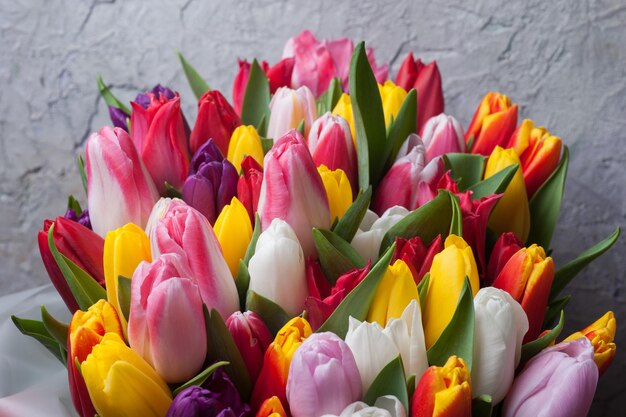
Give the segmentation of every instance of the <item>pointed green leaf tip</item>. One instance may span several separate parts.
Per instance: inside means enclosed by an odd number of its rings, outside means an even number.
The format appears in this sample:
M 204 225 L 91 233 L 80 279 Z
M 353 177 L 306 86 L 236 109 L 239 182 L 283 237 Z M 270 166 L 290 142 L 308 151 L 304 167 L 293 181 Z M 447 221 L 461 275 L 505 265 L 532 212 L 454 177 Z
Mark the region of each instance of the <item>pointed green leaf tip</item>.
M 198 100 L 203 94 L 210 90 L 209 86 L 200 75 L 197 71 L 184 57 L 181 52 L 177 52 L 177 55 L 180 61 L 185 75 L 192 91 Z

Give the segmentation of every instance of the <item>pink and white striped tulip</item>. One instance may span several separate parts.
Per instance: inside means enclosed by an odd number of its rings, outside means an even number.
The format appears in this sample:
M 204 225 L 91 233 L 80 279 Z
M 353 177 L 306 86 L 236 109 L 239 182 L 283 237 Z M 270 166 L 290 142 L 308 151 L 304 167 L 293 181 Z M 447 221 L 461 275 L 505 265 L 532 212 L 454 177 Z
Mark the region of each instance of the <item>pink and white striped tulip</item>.
M 153 206 L 159 197 L 154 184 L 140 158 L 128 134 L 121 128 L 104 127 L 97 133 L 93 133 L 86 142 L 86 170 L 88 185 L 88 208 L 93 231 L 104 237 L 108 231 L 116 229 L 128 223 L 134 223 L 144 228 Z
M 459 122 L 454 117 L 443 114 L 430 118 L 423 127 L 421 133 L 421 138 L 426 149 L 426 160 L 430 161 L 439 156 L 449 153 L 466 153 L 466 146 L 463 131 Z
M 226 325 L 243 359 L 252 383 L 255 383 L 260 373 L 263 363 L 265 352 L 274 339 L 266 325 L 257 314 L 251 311 L 241 312 L 237 311 L 230 316 L 226 321 Z
M 295 232 L 304 252 L 305 257 L 315 256 L 316 252 L 312 235 L 312 227 L 329 229 L 331 224 L 329 205 L 325 188 L 302 136 L 295 130 L 291 130 L 276 141 L 272 149 L 266 155 L 264 161 L 264 175 L 259 198 L 258 209 L 261 219 L 263 230 L 268 228 L 273 219 L 278 218 L 287 222 Z
M 185 258 L 177 254 L 170 253 L 162 255 L 151 263 L 143 261 L 134 272 L 131 283 L 131 293 L 130 316 L 128 324 L 128 337 L 131 348 L 139 354 L 169 383 L 177 383 L 189 380 L 202 368 L 207 353 L 207 341 L 201 296 L 197 282 L 193 279 Z
M 315 98 L 310 89 L 306 85 L 294 90 L 287 87 L 282 87 L 277 90 L 270 103 L 270 115 L 268 123 L 267 134 L 269 138 L 277 139 L 285 134 L 291 129 L 296 129 L 303 120 L 304 122 L 304 135 L 308 136 L 310 130 L 313 122 L 317 117 L 317 111 Z

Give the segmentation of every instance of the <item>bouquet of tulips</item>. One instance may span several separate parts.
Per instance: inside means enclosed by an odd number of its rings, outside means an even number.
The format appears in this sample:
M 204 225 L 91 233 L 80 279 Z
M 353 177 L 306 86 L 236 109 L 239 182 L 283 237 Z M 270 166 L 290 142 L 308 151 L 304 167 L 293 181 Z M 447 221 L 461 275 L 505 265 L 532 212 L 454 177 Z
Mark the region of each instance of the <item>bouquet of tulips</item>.
M 518 124 L 518 106 L 501 93 L 487 93 L 466 130 L 444 110 L 441 78 L 436 63 L 424 64 L 409 53 L 393 82 L 388 79 L 388 67 L 376 65 L 373 52 L 346 39 L 320 41 L 307 31 L 289 40 L 278 64 L 240 61 L 230 103 L 180 55 L 182 67 L 198 100 L 197 120 L 191 127 L 182 112 L 179 94 L 159 84 L 126 106 L 99 78 L 99 89 L 108 106 L 113 125 L 90 135 L 79 164 L 87 196 L 87 210 L 71 195 L 65 216 L 46 221 L 38 236 L 42 259 L 52 282 L 73 315 L 69 324 L 54 319 L 43 306 L 41 321 L 12 317 L 19 330 L 43 343 L 66 367 L 73 404 L 81 417 L 142 416 L 298 417 L 346 416 L 586 416 L 598 381 L 615 356 L 615 317 L 610 311 L 584 329 L 566 337 L 562 333 L 568 296 L 561 293 L 576 274 L 615 243 L 619 230 L 558 268 L 550 255 L 550 243 L 559 214 L 568 165 L 568 149 L 558 137 L 527 119 Z

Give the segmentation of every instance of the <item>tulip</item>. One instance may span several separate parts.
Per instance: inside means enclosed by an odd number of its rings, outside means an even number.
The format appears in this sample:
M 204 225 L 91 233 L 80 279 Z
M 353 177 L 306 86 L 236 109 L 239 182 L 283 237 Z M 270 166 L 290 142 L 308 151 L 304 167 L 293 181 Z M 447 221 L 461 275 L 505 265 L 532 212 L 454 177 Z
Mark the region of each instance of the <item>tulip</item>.
M 198 103 L 198 113 L 196 121 L 190 136 L 190 149 L 194 154 L 207 140 L 212 139 L 223 154 L 227 154 L 229 141 L 235 128 L 241 125 L 241 120 L 233 108 L 219 91 L 215 90 L 210 90 L 203 94 Z
M 386 365 L 400 355 L 407 376 L 414 374 L 419 379 L 428 366 L 419 304 L 417 300 L 412 300 L 404 310 L 399 318 L 393 318 L 389 320 L 384 328 L 377 322 L 361 322 L 350 316 L 349 325 L 345 340 L 353 353 L 360 373 L 363 392 L 367 392 L 374 380 Z
M 270 103 L 270 114 L 267 131 L 267 136 L 274 139 L 282 137 L 292 129 L 297 128 L 303 120 L 304 122 L 304 137 L 308 136 L 310 130 L 313 122 L 317 117 L 317 112 L 315 99 L 311 91 L 305 85 L 295 90 L 285 87 L 279 88 L 274 95 Z
M 408 91 L 413 88 L 416 90 L 418 103 L 417 126 L 418 130 L 431 118 L 444 112 L 444 100 L 442 86 L 441 76 L 435 61 L 425 65 L 420 59 L 414 59 L 412 52 L 409 53 L 401 65 L 396 78 L 396 84 Z
M 311 231 L 313 227 L 329 230 L 331 223 L 328 200 L 323 183 L 301 135 L 293 129 L 277 141 L 265 158 L 264 177 L 259 198 L 258 209 L 264 231 L 275 217 L 284 220 L 294 229 L 306 257 L 314 256 L 316 252 Z
M 513 134 L 510 140 L 509 147 L 513 147 L 520 158 L 527 193 L 529 200 L 539 188 L 549 177 L 556 168 L 559 162 L 562 146 L 562 142 L 560 138 L 552 135 L 543 127 L 534 127 L 534 123 L 529 119 L 525 119 Z
M 296 316 L 302 312 L 307 294 L 307 288 L 305 272 L 305 264 L 303 252 L 296 235 L 288 223 L 279 219 L 274 219 L 268 228 L 261 233 L 257 241 L 255 252 L 249 262 L 248 268 L 250 276 L 249 289 L 267 298 L 282 307 L 290 316 Z
M 222 317 L 227 317 L 239 308 L 239 298 L 235 284 L 224 257 L 219 243 L 211 226 L 205 217 L 199 212 L 178 199 L 165 202 L 165 207 L 154 207 L 160 218 L 154 222 L 155 225 L 151 231 L 152 254 L 155 259 L 161 254 L 168 253 L 174 253 L 186 258 L 192 274 L 198 285 L 203 302 L 209 309 L 216 308 Z
M 426 343 L 428 349 L 435 343 L 450 321 L 454 313 L 465 282 L 465 277 L 469 277 L 472 295 L 475 296 L 479 288 L 479 281 L 476 263 L 471 248 L 462 238 L 454 235 L 449 235 L 445 241 L 443 251 L 435 255 L 430 271 L 430 276 L 425 301 L 425 306 L 422 307 L 424 328 Z
M 120 128 L 128 132 L 128 120 L 131 116 L 118 107 L 108 106 L 108 110 L 111 121 L 114 128 Z
M 69 207 L 63 217 L 78 223 L 92 231 L 92 228 L 90 219 L 88 209 L 82 210 L 83 211 L 79 214 Z
M 81 417 L 93 417 L 96 412 L 89 396 L 85 382 L 75 362 L 82 363 L 92 351 L 93 347 L 99 343 L 105 334 L 111 332 L 123 337 L 121 324 L 113 306 L 104 300 L 100 300 L 85 311 L 77 310 L 73 316 L 68 329 L 68 359 L 67 363 L 69 387 L 74 406 Z
M 416 285 L 420 283 L 423 278 L 430 269 L 435 255 L 443 250 L 443 244 L 441 235 L 438 235 L 428 246 L 423 243 L 421 237 L 417 236 L 407 240 L 399 237 L 396 238 L 396 248 L 392 259 L 392 263 L 399 259 L 405 262 L 411 271 Z
M 468 128 L 465 134 L 465 141 L 469 144 L 470 138 L 475 137 L 470 151 L 475 154 L 481 154 L 487 156 L 491 154 L 496 146 L 506 146 L 517 125 L 517 120 L 518 108 L 517 104 L 511 104 L 509 97 L 499 93 L 489 92 L 485 96 L 478 107 Z
M 131 283 L 131 292 L 130 315 L 128 326 L 128 336 L 130 347 L 138 353 L 169 383 L 180 383 L 191 379 L 202 367 L 207 353 L 207 343 L 202 302 L 198 286 L 195 281 L 184 257 L 174 253 L 161 255 L 151 263 L 144 261 L 138 266 L 133 275 Z
M 144 231 L 137 225 L 130 223 L 122 227 L 107 233 L 104 243 L 104 255 L 103 262 L 106 285 L 107 299 L 116 310 L 120 319 L 125 336 L 126 334 L 127 321 L 122 311 L 118 297 L 118 283 L 120 275 L 127 278 L 132 277 L 135 270 L 142 261 L 146 261 L 150 262 L 152 260 L 151 253 L 150 242 Z
M 150 98 L 148 94 L 151 94 L 157 97 L 162 95 L 168 100 L 175 98 L 175 93 L 170 89 L 159 84 L 158 84 L 146 93 L 137 94 L 135 101 L 145 109 L 147 109 L 150 105 Z M 111 106 L 108 106 L 109 114 L 114 127 L 118 127 L 128 132 L 129 130 L 128 125 L 131 114 L 119 108 Z
M 130 348 L 122 340 L 116 333 L 110 332 L 105 334 L 99 344 L 94 347 L 86 360 L 81 363 L 81 371 L 87 387 L 90 397 L 97 412 L 101 417 L 128 416 L 164 417 L 172 401 L 170 390 L 165 382 L 149 364 Z
M 544 319 L 548 299 L 555 273 L 555 268 L 552 258 L 547 257 L 543 248 L 534 244 L 527 248 L 523 248 L 513 255 L 505 265 L 493 283 L 494 287 L 507 291 L 522 307 L 528 316 L 529 328 L 524 339 L 524 343 L 534 340 L 539 336 Z
M 373 406 L 369 406 L 365 403 L 360 401 L 355 402 L 346 407 L 339 416 L 335 416 L 328 414 L 321 417 L 406 417 L 406 412 L 403 405 L 397 397 L 388 395 L 377 398 Z
M 251 311 L 247 311 L 243 313 L 237 311 L 226 320 L 226 324 L 238 349 L 242 356 L 252 383 L 254 383 L 259 376 L 263 363 L 263 357 L 266 350 L 272 341 L 272 336 L 268 328 L 258 315 Z
M 260 64 L 261 69 L 264 71 L 268 79 L 271 94 L 274 94 L 277 89 L 281 87 L 291 87 L 291 81 L 295 58 L 284 58 L 270 68 L 266 61 L 262 61 Z M 251 65 L 247 60 L 238 60 L 239 70 L 234 80 L 232 93 L 234 109 L 240 116 L 248 82 Z
M 594 351 L 591 343 L 586 337 L 568 342 L 564 342 L 544 350 L 530 360 L 515 380 L 504 401 L 502 412 L 503 417 L 521 417 L 525 416 L 552 417 L 583 417 L 587 415 L 593 399 L 598 379 L 598 370 L 593 360 Z
M 346 343 L 334 333 L 330 332 L 315 333 L 307 338 L 296 351 L 292 359 L 287 380 L 286 393 L 292 417 L 318 417 L 327 413 L 340 413 L 345 407 L 361 398 L 362 393 L 359 372 L 352 352 Z
M 247 155 L 242 162 L 242 175 L 239 177 L 237 185 L 237 197 L 245 207 L 250 218 L 251 223 L 255 223 L 255 216 L 257 211 L 263 177 L 263 167 L 251 157 Z
M 479 290 L 474 300 L 475 321 L 474 328 L 474 351 L 473 366 L 471 374 L 473 396 L 487 395 L 491 396 L 493 404 L 498 404 L 505 396 L 513 381 L 514 372 L 520 360 L 522 340 L 528 328 L 528 320 L 521 306 L 507 292 L 491 287 L 486 287 Z
M 78 223 L 58 216 L 55 221 L 45 220 L 43 230 L 38 231 L 38 243 L 43 263 L 52 283 L 68 308 L 72 313 L 79 309 L 78 304 L 74 298 L 69 286 L 51 253 L 48 244 L 48 235 L 49 229 L 54 223 L 53 239 L 58 251 L 87 273 L 103 287 L 105 283 L 103 265 L 103 259 L 104 241 L 100 236 Z
M 257 413 L 255 417 L 287 417 L 287 414 L 284 409 L 279 398 L 275 396 L 272 396 L 264 401 Z
M 611 364 L 615 356 L 616 348 L 614 341 L 616 330 L 616 320 L 612 311 L 609 311 L 595 322 L 585 328 L 570 335 L 563 341 L 566 342 L 585 337 L 591 341 L 594 349 L 594 360 L 599 370 L 601 376 L 608 368 Z
M 241 164 L 246 155 L 253 157 L 255 161 L 262 166 L 263 164 L 264 153 L 260 137 L 254 126 L 239 126 L 233 133 L 231 137 L 228 149 L 228 159 L 234 166 L 237 172 L 241 172 Z
M 443 367 L 432 366 L 423 374 L 416 387 L 411 402 L 411 417 L 471 417 L 472 391 L 470 383 L 470 373 L 463 359 L 451 356 Z
M 291 87 L 291 81 L 295 62 L 295 58 L 284 58 L 265 71 L 268 80 L 271 94 L 274 94 L 278 88 L 285 87 Z
M 346 120 L 349 126 L 353 144 L 356 149 L 356 133 L 354 123 L 354 119 L 351 101 L 349 95 L 344 92 L 340 97 L 332 111 L 332 116 L 339 116 Z
M 233 106 L 237 114 L 241 116 L 241 112 L 248 83 L 251 64 L 246 60 L 238 59 L 239 70 L 233 81 L 232 97 L 233 99 Z M 269 69 L 269 64 L 265 61 L 261 61 L 259 64 L 262 70 L 266 73 Z M 271 90 L 270 93 L 274 93 Z
M 189 154 L 182 113 L 180 107 L 180 98 L 177 94 L 173 99 L 167 99 L 164 94 L 154 95 L 148 92 L 150 102 L 147 108 L 136 102 L 131 102 L 132 109 L 130 135 L 140 156 L 160 193 L 164 193 L 166 182 L 176 188 L 181 187 L 189 171 Z
M 318 168 L 318 173 L 319 173 L 325 188 L 329 203 L 330 213 L 332 219 L 341 219 L 347 210 L 351 205 L 353 201 L 352 188 L 347 176 L 343 170 L 337 169 L 332 171 L 324 165 L 320 165 Z
M 311 335 L 312 331 L 310 326 L 306 320 L 300 317 L 295 317 L 285 324 L 279 331 L 274 340 L 267 349 L 265 353 L 262 368 L 253 390 L 251 400 L 251 405 L 253 409 L 258 409 L 261 404 L 267 399 L 275 395 L 282 404 L 287 404 L 286 389 L 288 374 L 293 356 L 304 340 Z
M 485 284 L 487 285 L 491 285 L 505 265 L 514 254 L 524 247 L 524 245 L 512 232 L 506 232 L 499 237 L 494 246 L 491 253 L 487 269 Z
M 426 149 L 426 158 L 429 162 L 436 157 L 449 153 L 466 153 L 466 146 L 461 125 L 454 117 L 443 114 L 430 118 L 423 127 L 421 131 L 421 138 Z
M 396 119 L 399 111 L 407 95 L 407 90 L 399 86 L 388 80 L 382 85 L 378 85 L 380 95 L 383 108 L 384 117 L 386 126 L 390 125 L 391 121 Z
M 316 166 L 325 165 L 331 170 L 342 169 L 345 173 L 350 181 L 353 191 L 357 191 L 358 179 L 358 175 L 357 156 L 351 133 L 349 124 L 344 118 L 326 113 L 314 122 L 308 137 L 308 146 L 314 162 Z
M 367 321 L 372 322 L 378 322 L 381 326 L 385 326 L 390 319 L 399 317 L 411 300 L 418 299 L 417 287 L 414 281 L 411 271 L 405 262 L 401 260 L 398 260 L 388 267 L 376 291 L 368 312 Z
M 387 231 L 406 216 L 409 212 L 406 208 L 399 206 L 395 206 L 386 210 L 379 219 L 375 213 L 368 211 L 369 215 L 373 216 L 370 224 L 367 224 L 368 217 L 367 213 L 364 219 L 351 242 L 351 246 L 360 254 L 363 259 L 375 262 L 378 258 L 382 240 Z
M 520 166 L 516 172 L 507 187 L 499 202 L 495 207 L 489 219 L 489 225 L 491 229 L 499 235 L 506 232 L 512 232 L 522 241 L 526 241 L 529 233 L 530 225 L 530 213 L 527 195 L 522 171 Z M 488 160 L 485 169 L 484 178 L 486 179 L 494 175 L 513 164 L 520 164 L 520 160 L 513 149 L 506 149 L 496 146 Z
M 103 237 L 107 232 L 131 222 L 144 228 L 152 207 L 158 198 L 158 192 L 148 172 L 144 166 L 128 134 L 122 129 L 105 127 L 97 133 L 93 133 L 86 142 L 86 171 L 88 183 L 88 204 L 90 217 L 94 232 Z
M 221 162 L 225 159 L 222 153 L 216 143 L 211 139 L 209 139 L 198 148 L 195 152 L 192 158 L 191 163 L 190 171 L 193 173 L 197 173 L 203 165 L 213 162 Z
M 240 201 L 235 197 L 233 197 L 230 204 L 225 206 L 215 222 L 214 231 L 219 242 L 226 261 L 233 277 L 236 277 L 239 269 L 239 261 L 244 258 L 248 246 L 252 237 L 252 226 L 246 209 Z

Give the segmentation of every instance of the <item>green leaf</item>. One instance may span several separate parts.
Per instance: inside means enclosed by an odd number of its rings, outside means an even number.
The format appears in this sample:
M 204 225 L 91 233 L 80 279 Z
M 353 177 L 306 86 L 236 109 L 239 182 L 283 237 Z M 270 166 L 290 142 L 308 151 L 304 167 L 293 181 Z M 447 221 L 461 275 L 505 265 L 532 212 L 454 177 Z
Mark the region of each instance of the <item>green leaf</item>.
M 457 236 L 462 237 L 462 214 L 460 206 L 458 197 L 451 193 L 450 194 L 452 213 L 449 233 Z
M 262 229 L 260 217 L 258 213 L 255 213 L 255 223 L 253 233 L 245 255 L 243 259 L 247 267 L 251 258 L 254 254 L 256 249 L 256 245 Z
M 56 247 L 53 236 L 55 225 L 52 224 L 48 232 L 48 243 L 50 251 L 65 279 L 69 287 L 81 310 L 86 311 L 92 305 L 101 299 L 107 299 L 106 291 L 88 274 L 66 257 L 60 253 Z
M 11 317 L 14 324 L 22 334 L 32 337 L 42 344 L 47 349 L 62 363 L 66 366 L 66 350 L 65 346 L 61 346 L 53 336 L 47 330 L 43 322 L 34 320 L 20 318 L 13 315 Z
M 426 296 L 429 284 L 430 278 L 430 272 L 427 272 L 417 286 L 419 296 L 420 306 L 424 306 L 425 304 Z
M 428 244 L 438 235 L 446 236 L 448 234 L 452 216 L 452 208 L 451 199 L 448 191 L 440 190 L 438 195 L 434 199 L 410 213 L 388 230 L 383 239 L 381 245 L 381 250 L 387 247 L 398 237 L 409 239 L 419 235 L 424 243 Z
M 229 364 L 225 366 L 225 370 L 228 374 L 239 391 L 244 402 L 248 401 L 252 387 L 249 375 L 243 359 L 223 319 L 217 310 L 213 309 L 209 312 L 205 304 L 203 305 L 207 334 L 208 342 L 207 356 L 210 361 L 227 361 Z
M 472 417 L 491 417 L 492 413 L 492 400 L 491 396 L 487 395 L 482 395 L 472 400 Z
M 492 176 L 469 187 L 469 190 L 473 191 L 472 199 L 475 200 L 495 194 L 499 194 L 504 192 L 513 178 L 520 165 L 518 164 L 514 164 L 505 168 Z
M 549 328 L 553 326 L 560 314 L 565 308 L 569 302 L 572 296 L 569 295 L 553 301 L 548 304 L 547 309 L 545 314 L 542 328 Z
M 174 397 L 187 388 L 194 386 L 200 386 L 220 367 L 225 366 L 230 364 L 226 361 L 220 361 L 215 363 L 214 363 L 197 375 L 190 380 L 180 386 L 173 391 Z
M 461 358 L 465 361 L 467 368 L 471 371 L 472 367 L 474 335 L 474 310 L 472 288 L 468 277 L 466 277 L 454 315 L 436 342 L 428 349 L 427 354 L 428 360 L 430 365 L 443 366 L 451 355 L 455 355 Z
M 249 271 L 244 260 L 239 260 L 239 266 L 237 274 L 235 278 L 235 283 L 237 290 L 239 298 L 240 307 L 243 312 L 245 309 L 246 299 L 249 286 L 250 278 Z
M 261 144 L 264 154 L 266 154 L 272 149 L 274 141 L 270 138 L 261 138 Z
M 550 300 L 553 300 L 572 280 L 580 271 L 597 258 L 603 254 L 615 244 L 619 237 L 622 230 L 618 227 L 613 233 L 603 240 L 597 243 L 583 252 L 576 258 L 570 261 L 557 271 L 555 275 L 550 294 Z
M 366 263 L 351 245 L 333 232 L 314 228 L 312 231 L 314 241 L 319 257 L 320 264 L 324 274 L 331 284 L 334 284 L 339 276 L 355 268 L 360 268 L 365 267 Z
M 564 145 L 562 159 L 556 169 L 548 179 L 537 191 L 530 200 L 529 204 L 531 225 L 529 236 L 526 243 L 528 247 L 533 242 L 546 249 L 550 247 L 550 243 L 553 235 L 560 212 L 567 173 L 569 161 L 569 149 Z
M 131 110 L 112 94 L 108 87 L 104 83 L 101 76 L 97 75 L 97 81 L 98 87 L 100 94 L 104 100 L 107 105 L 113 107 L 117 108 L 121 110 L 128 115 L 131 115 Z
M 79 155 L 77 159 L 77 164 L 83 187 L 83 188 L 86 194 L 88 190 L 88 184 L 85 166 L 85 162 L 82 156 L 83 155 Z
M 335 77 L 331 81 L 327 90 L 321 95 L 317 101 L 317 114 L 321 116 L 327 112 L 332 112 L 336 104 L 341 96 L 343 92 L 341 85 L 341 81 Z
M 316 332 L 320 332 L 331 331 L 344 339 L 348 329 L 348 318 L 351 316 L 360 321 L 365 320 L 379 284 L 388 268 L 392 256 L 395 250 L 395 244 L 393 244 L 370 271 L 363 280 L 346 296 L 330 316 Z
M 371 184 L 375 187 L 384 173 L 385 161 L 380 157 L 385 155 L 386 143 L 386 130 L 381 98 L 376 80 L 368 60 L 364 43 L 360 42 L 354 50 L 350 64 L 349 81 L 350 98 L 353 112 L 356 137 L 358 164 L 359 185 L 361 189 L 365 189 Z
M 191 89 L 198 100 L 202 97 L 203 94 L 210 90 L 209 86 L 206 82 L 199 74 L 195 68 L 184 58 L 181 52 L 177 52 L 177 55 L 181 63 L 183 70 Z
M 169 198 L 182 198 L 182 193 L 176 188 L 167 182 L 165 182 L 164 185 L 166 196 Z
M 465 191 L 470 187 L 480 182 L 483 176 L 485 164 L 485 157 L 481 155 L 461 153 L 448 153 L 443 156 L 446 169 L 451 171 L 451 177 L 457 184 L 460 191 Z
M 73 195 L 69 195 L 68 198 L 67 209 L 71 209 L 75 212 L 76 216 L 80 216 L 81 215 L 83 210 L 82 209 L 80 204 L 75 198 Z
M 245 92 L 242 108 L 241 119 L 244 125 L 254 125 L 257 129 L 259 135 L 264 136 L 265 132 L 260 130 L 260 126 L 263 118 L 269 119 L 269 114 L 270 92 L 269 83 L 266 75 L 259 65 L 255 58 L 251 65 L 247 86 Z
M 395 160 L 398 153 L 403 143 L 411 133 L 416 133 L 417 125 L 417 92 L 413 89 L 411 89 L 402 104 L 398 112 L 397 117 L 391 126 L 386 144 L 386 150 L 383 156 L 385 162 L 385 168 L 389 169 Z
M 47 310 L 43 304 L 41 310 L 42 322 L 49 335 L 53 337 L 61 346 L 66 347 L 67 345 L 68 328 L 68 324 L 63 323 L 55 319 Z
M 401 357 L 399 356 L 387 364 L 376 377 L 365 394 L 363 400 L 368 405 L 373 406 L 378 398 L 387 395 L 395 396 L 402 404 L 405 410 L 409 410 L 409 400 L 404 372 Z
M 534 356 L 547 347 L 558 337 L 562 330 L 564 325 L 564 313 L 562 310 L 561 312 L 558 324 L 551 330 L 543 336 L 531 342 L 522 345 L 520 365 L 524 363 Z
M 369 207 L 371 201 L 372 191 L 371 187 L 368 187 L 365 191 L 361 190 L 353 203 L 346 211 L 342 218 L 332 230 L 336 234 L 347 242 L 351 242 L 355 235 Z
M 298 125 L 296 129 L 300 134 L 304 136 L 305 121 L 303 118 Z
M 127 321 L 130 316 L 131 288 L 132 280 L 119 274 L 118 279 L 118 285 L 117 292 L 118 302 L 122 313 Z
M 412 398 L 413 395 L 415 390 L 417 381 L 416 380 L 416 376 L 415 374 L 411 374 L 407 379 L 406 388 L 407 390 L 408 398 Z
M 247 310 L 255 312 L 263 321 L 268 327 L 274 337 L 278 332 L 292 317 L 282 309 L 282 307 L 270 300 L 250 289 L 247 294 L 246 305 Z

